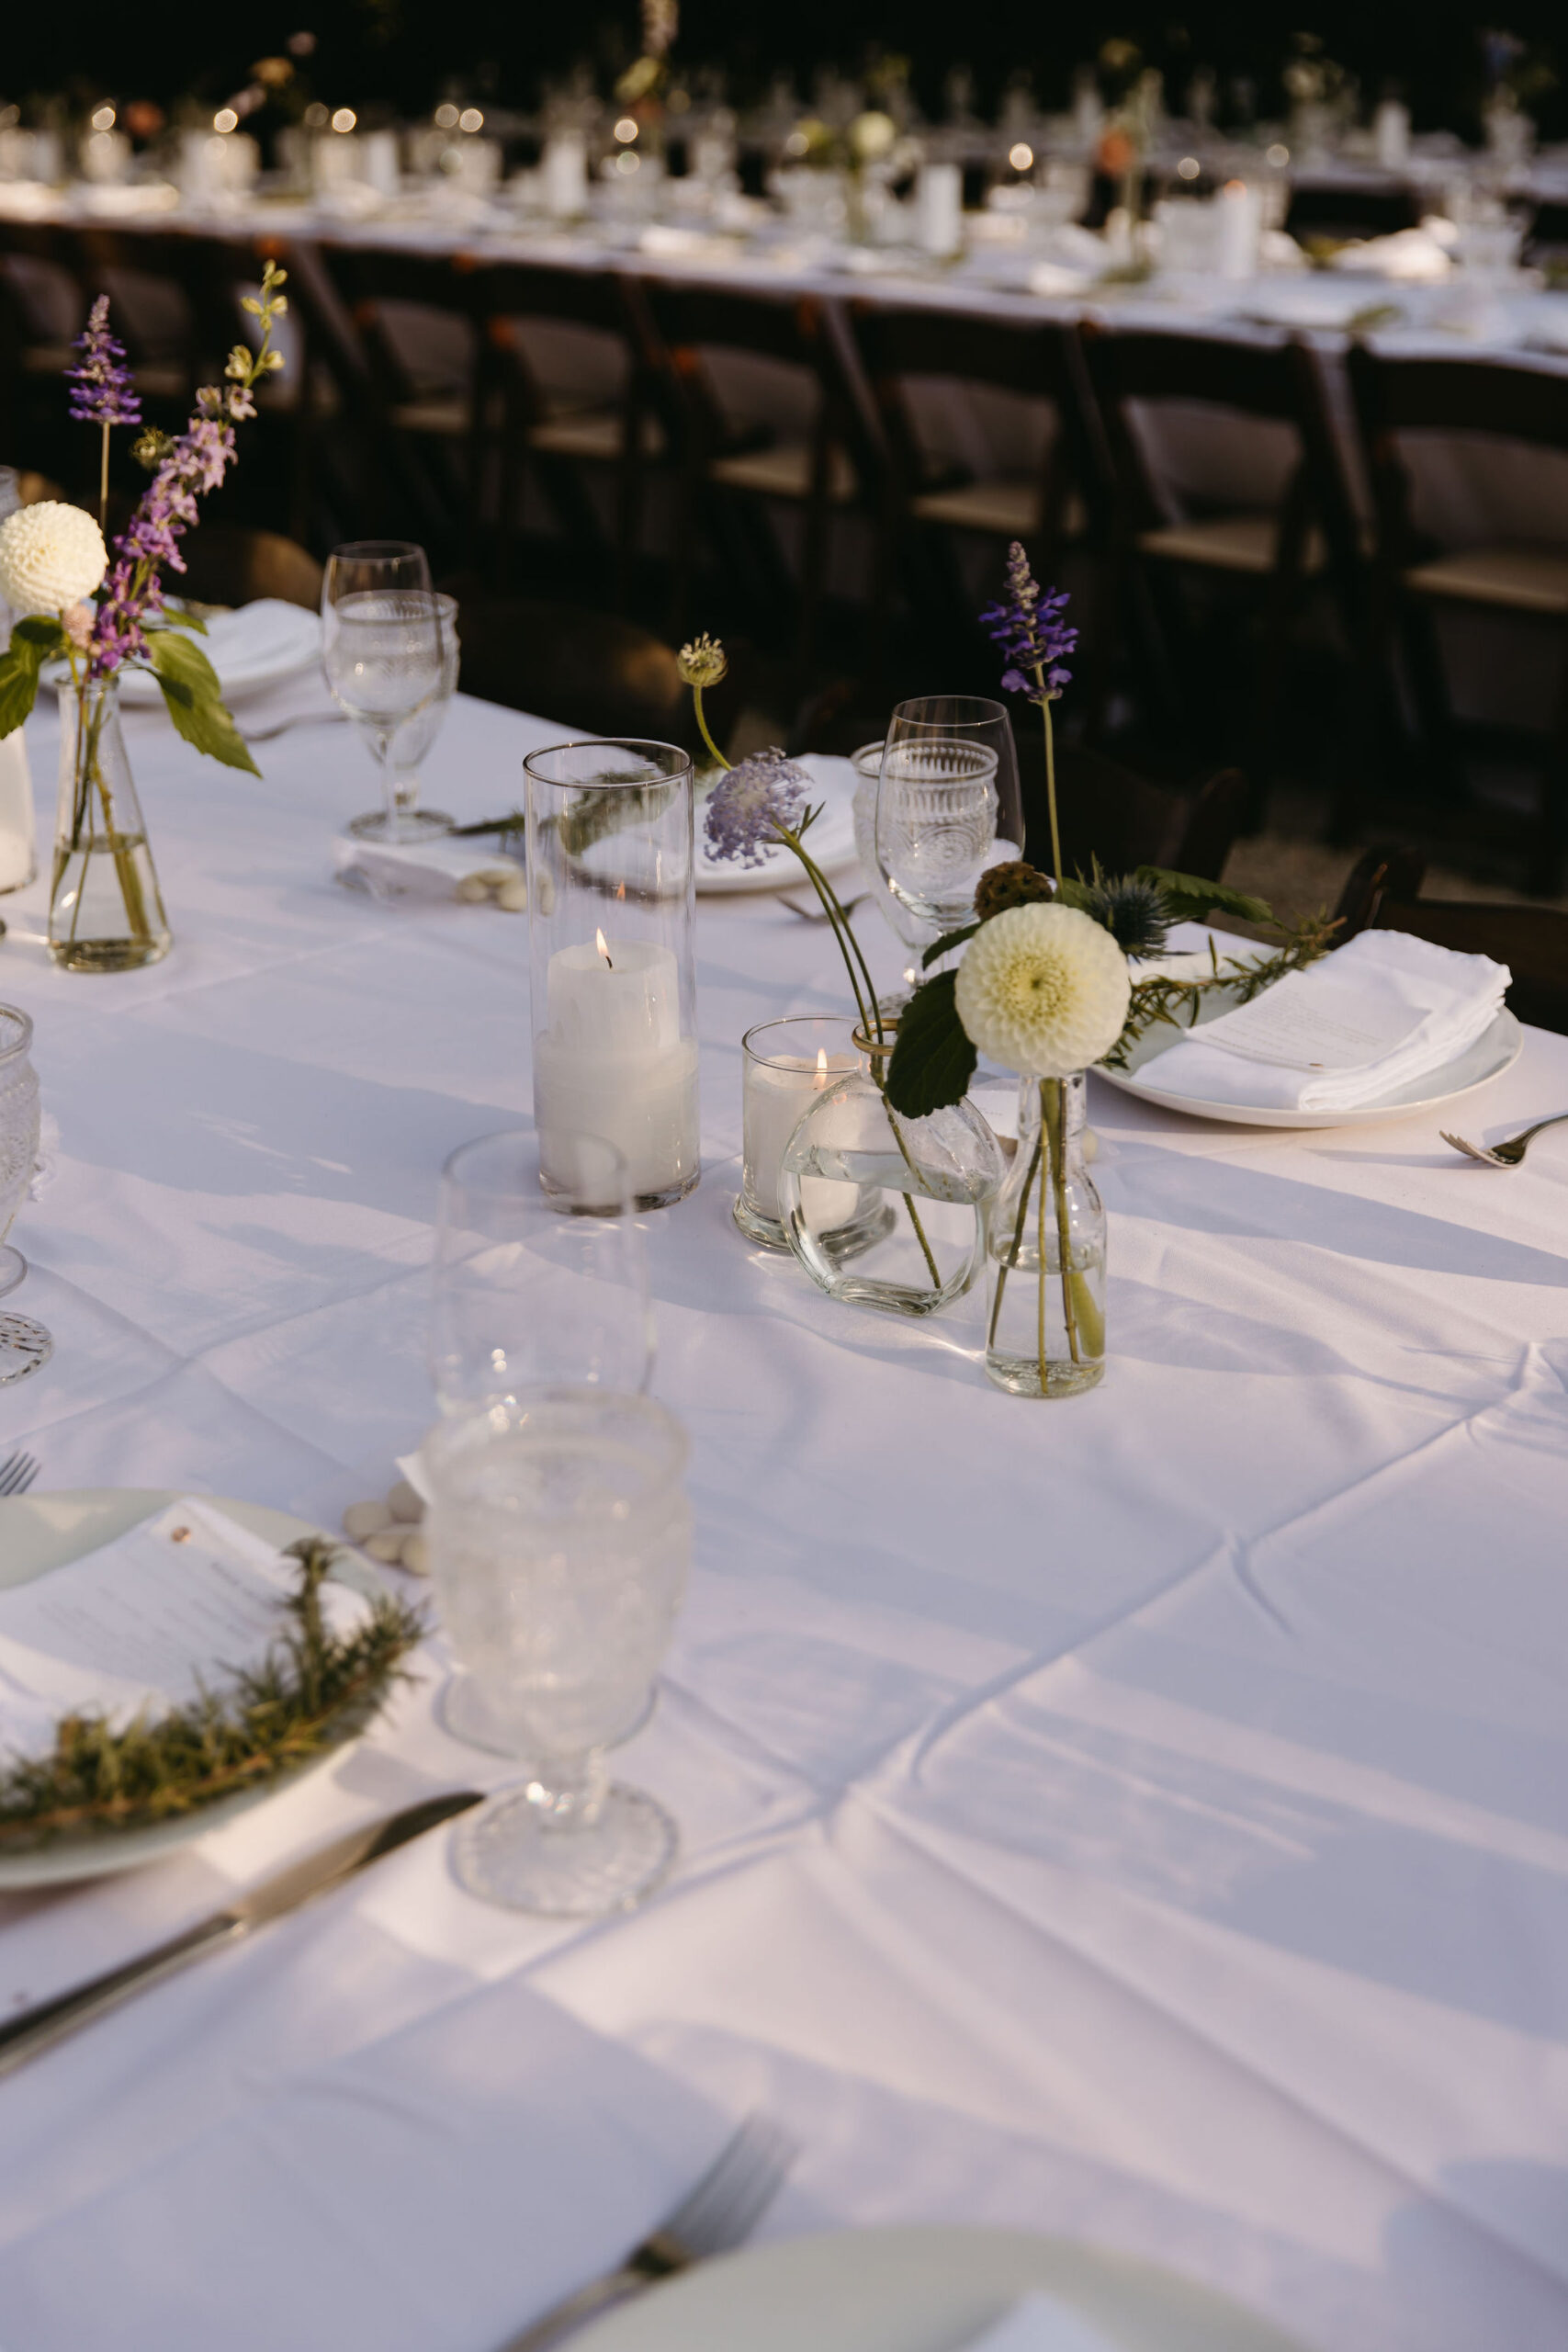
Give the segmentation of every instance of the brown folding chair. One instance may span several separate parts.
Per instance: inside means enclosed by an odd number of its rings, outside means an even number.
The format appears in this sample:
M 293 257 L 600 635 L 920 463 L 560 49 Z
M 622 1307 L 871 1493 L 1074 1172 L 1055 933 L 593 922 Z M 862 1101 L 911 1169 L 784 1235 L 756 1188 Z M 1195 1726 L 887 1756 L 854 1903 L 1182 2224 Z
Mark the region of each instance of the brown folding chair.
M 264 597 L 278 599 L 314 611 L 320 607 L 323 567 L 305 547 L 281 534 L 241 525 L 205 521 L 200 529 L 186 536 L 182 548 L 186 569 L 176 583 L 180 594 L 202 604 L 236 607 Z
M 1372 918 L 1374 927 L 1408 933 L 1461 953 L 1484 955 L 1508 966 L 1513 977 L 1507 994 L 1508 1006 L 1521 1021 L 1561 1034 L 1568 1034 L 1568 913 L 1557 909 L 1506 903 L 1427 900 L 1384 896 Z
M 665 457 L 665 436 L 650 405 L 648 359 L 652 339 L 637 281 L 613 273 L 502 262 L 484 265 L 473 285 L 491 349 L 503 370 L 505 408 L 498 497 L 497 576 L 504 576 L 511 537 L 520 526 L 523 486 L 532 478 L 559 529 L 573 544 L 613 549 L 614 602 L 625 605 L 638 548 L 647 473 Z M 595 390 L 563 381 L 559 330 L 591 335 L 603 366 Z M 592 491 L 595 480 L 610 481 L 612 521 L 608 535 Z
M 1191 726 L 1192 698 L 1182 684 L 1192 673 L 1194 632 L 1179 592 L 1179 576 L 1195 572 L 1247 584 L 1259 611 L 1261 636 L 1247 757 L 1252 825 L 1260 821 L 1293 625 L 1313 583 L 1321 579 L 1331 590 L 1348 647 L 1355 644 L 1360 591 L 1356 526 L 1334 440 L 1319 372 L 1310 351 L 1298 340 L 1267 343 L 1154 332 L 1106 333 L 1086 325 L 1082 330 L 1090 377 L 1104 421 L 1117 482 L 1116 567 L 1133 641 L 1143 653 L 1145 690 L 1169 726 Z M 1286 427 L 1292 442 L 1287 470 L 1275 504 L 1239 510 L 1230 504 L 1173 515 L 1145 455 L 1134 411 L 1203 410 Z
M 1107 874 L 1126 874 L 1145 863 L 1217 881 L 1247 817 L 1247 784 L 1240 771 L 1231 767 L 1209 777 L 1197 789 L 1182 790 L 1146 778 L 1089 747 L 1063 744 L 1056 752 L 1057 804 L 1065 871 L 1089 874 L 1095 858 Z M 1019 729 L 1020 769 L 1025 812 L 1026 849 L 1044 869 L 1051 865 L 1043 755 L 1033 741 L 1033 729 Z
M 853 435 L 825 308 L 815 296 L 778 298 L 649 278 L 642 287 L 654 333 L 651 390 L 678 464 L 682 488 L 671 628 L 679 634 L 685 627 L 694 548 L 700 532 L 709 539 L 768 634 L 780 608 L 795 610 L 797 651 L 808 660 L 825 582 L 831 515 L 860 499 L 863 491 L 849 448 Z M 722 386 L 723 362 L 734 359 L 763 362 L 795 379 L 804 414 L 800 430 L 780 430 L 762 420 L 737 417 Z M 769 514 L 777 503 L 796 511 L 803 523 L 803 550 L 797 586 Z
M 1539 797 L 1534 816 L 1523 825 L 1495 816 L 1472 820 L 1524 839 L 1530 887 L 1548 893 L 1561 887 L 1568 848 L 1568 545 L 1507 539 L 1446 550 L 1416 526 L 1412 473 L 1403 444 L 1412 435 L 1568 451 L 1568 376 L 1541 368 L 1477 360 L 1386 356 L 1357 344 L 1348 356 L 1356 414 L 1374 502 L 1375 535 L 1367 629 L 1363 638 L 1361 774 L 1348 777 L 1336 816 L 1342 831 L 1350 829 L 1399 725 L 1393 682 L 1394 653 L 1401 650 L 1421 734 L 1421 771 L 1456 808 L 1467 799 L 1459 729 L 1450 707 L 1434 616 L 1442 608 L 1506 616 L 1548 639 L 1556 662 L 1555 719 L 1540 760 Z
M 850 307 L 850 326 L 877 418 L 881 524 L 874 602 L 879 609 L 896 575 L 943 628 L 973 628 L 974 603 L 954 554 L 953 533 L 1025 542 L 1041 578 L 1056 579 L 1069 543 L 1103 545 L 1110 512 L 1110 459 L 1076 334 L 1057 322 L 1019 318 L 954 318 L 937 310 L 858 301 Z M 1025 470 L 987 478 L 932 445 L 933 406 L 954 383 L 1000 393 L 1019 408 L 1023 438 L 1032 426 L 1038 447 Z M 1085 642 L 1097 639 L 1091 619 Z

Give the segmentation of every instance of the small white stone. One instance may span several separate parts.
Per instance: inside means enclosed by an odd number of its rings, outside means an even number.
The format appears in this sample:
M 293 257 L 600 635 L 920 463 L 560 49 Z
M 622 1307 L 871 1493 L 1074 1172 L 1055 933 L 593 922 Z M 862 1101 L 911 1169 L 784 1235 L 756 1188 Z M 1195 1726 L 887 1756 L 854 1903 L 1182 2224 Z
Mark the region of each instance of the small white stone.
M 457 895 L 460 901 L 472 904 L 485 901 L 491 895 L 491 885 L 480 876 L 476 874 L 466 876 L 458 883 Z
M 428 1575 L 428 1544 L 423 1533 L 416 1530 L 410 1530 L 403 1534 L 400 1557 L 401 1566 L 410 1573 L 420 1576 Z
M 389 1526 L 383 1531 L 370 1536 L 365 1543 L 363 1548 L 374 1559 L 388 1564 L 395 1564 L 400 1560 L 405 1538 L 404 1529 Z
M 1082 1131 L 1082 1156 L 1086 1162 L 1093 1162 L 1098 1157 L 1100 1146 L 1098 1136 L 1093 1129 L 1086 1125 Z
M 344 1531 L 356 1544 L 375 1536 L 391 1525 L 393 1515 L 383 1502 L 377 1500 L 366 1500 L 352 1505 L 345 1510 L 342 1519 Z
M 526 882 L 520 878 L 509 881 L 496 890 L 496 903 L 503 910 L 520 912 L 527 911 L 528 898 Z
M 538 874 L 536 886 L 537 909 L 540 914 L 547 917 L 553 913 L 555 906 L 555 888 L 552 876 L 546 870 L 541 870 Z
M 408 1480 L 400 1480 L 387 1496 L 387 1507 L 393 1520 L 400 1522 L 417 1524 L 423 1518 L 425 1506 L 416 1488 Z
M 510 865 L 490 866 L 478 870 L 473 878 L 482 881 L 489 887 L 497 887 L 508 884 L 513 879 L 515 869 Z

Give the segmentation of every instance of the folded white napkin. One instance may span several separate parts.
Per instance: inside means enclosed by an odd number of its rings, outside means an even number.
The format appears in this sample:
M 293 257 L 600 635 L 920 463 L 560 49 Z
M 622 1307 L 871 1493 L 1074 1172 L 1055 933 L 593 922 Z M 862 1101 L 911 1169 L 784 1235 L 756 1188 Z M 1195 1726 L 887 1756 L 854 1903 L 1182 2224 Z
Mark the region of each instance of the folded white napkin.
M 1115 2352 L 1115 2340 L 1055 2297 L 1039 2291 L 1028 2295 L 964 2347 L 963 2352 Z
M 206 622 L 206 636 L 199 640 L 223 682 L 285 661 L 305 662 L 320 652 L 321 625 L 319 616 L 289 601 L 263 597 L 228 612 L 212 615 Z
M 298 1566 L 204 1500 L 185 1497 L 152 1519 L 62 1567 L 0 1592 L 0 1746 L 28 1752 L 48 1746 L 60 1716 L 72 1708 L 99 1708 L 120 1721 L 188 1702 L 243 1667 L 255 1665 L 284 1628 L 280 1604 L 294 1589 Z M 348 1588 L 333 1584 L 322 1593 L 328 1622 L 342 1628 L 365 1614 L 366 1601 Z
M 1452 260 L 1442 243 L 1424 228 L 1413 227 L 1375 238 L 1352 243 L 1331 255 L 1331 266 L 1353 272 L 1369 272 L 1404 282 L 1438 282 L 1451 275 Z
M 1507 967 L 1481 956 L 1461 955 L 1401 932 L 1366 931 L 1305 971 L 1290 975 L 1252 1002 L 1204 1023 L 1145 1067 L 1141 1080 L 1151 1091 L 1196 1101 L 1316 1111 L 1348 1109 L 1372 1102 L 1450 1061 L 1483 1035 L 1500 1010 L 1511 976 Z
M 411 2028 L 254 2094 L 243 2111 L 207 2125 L 195 2114 L 184 2145 L 0 2251 L 0 2301 L 6 2346 L 42 2352 L 112 2345 L 144 2352 L 474 2352 L 506 2342 L 525 2323 L 620 2258 L 704 2172 L 732 2128 L 694 2093 L 628 2048 L 603 2039 L 514 1977 L 453 2002 Z M 134 2032 L 131 2012 L 98 2032 Z
M 497 853 L 491 835 L 461 839 L 438 835 L 428 842 L 399 846 L 340 834 L 333 841 L 334 876 L 347 887 L 378 898 L 468 899 L 523 912 L 526 906 L 525 869 L 521 860 Z

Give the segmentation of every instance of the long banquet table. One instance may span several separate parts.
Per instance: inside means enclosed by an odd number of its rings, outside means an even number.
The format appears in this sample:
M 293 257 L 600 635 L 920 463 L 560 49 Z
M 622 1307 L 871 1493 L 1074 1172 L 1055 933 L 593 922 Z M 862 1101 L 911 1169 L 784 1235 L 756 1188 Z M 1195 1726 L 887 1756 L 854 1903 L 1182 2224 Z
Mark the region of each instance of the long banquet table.
M 834 1306 L 734 1232 L 742 1029 L 765 1015 L 843 1005 L 827 934 L 757 897 L 699 904 L 704 1176 L 694 1196 L 647 1222 L 660 1342 L 654 1390 L 691 1428 L 697 1565 L 656 1715 L 616 1760 L 679 1815 L 685 1850 L 674 1882 L 640 1913 L 583 1928 L 513 1917 L 465 1896 L 431 1837 L 310 1910 L 157 1990 L 0 2085 L 0 2343 L 10 2352 L 141 2351 L 481 2352 L 651 2223 L 744 2109 L 766 2108 L 805 2147 L 763 2233 L 951 2219 L 1055 2232 L 1159 2262 L 1233 2294 L 1319 2352 L 1556 2352 L 1568 2338 L 1568 1157 L 1548 1138 L 1508 1176 L 1460 1162 L 1424 1117 L 1306 1135 L 1201 1125 L 1092 1085 L 1111 1238 L 1109 1378 L 1088 1398 L 1040 1409 L 992 1391 L 976 1367 L 978 1301 L 919 1329 Z M 269 1502 L 333 1527 L 348 1501 L 383 1489 L 432 1413 L 422 1349 L 436 1170 L 460 1140 L 530 1114 L 525 922 L 492 909 L 376 903 L 332 886 L 327 837 L 368 796 L 368 766 L 344 729 L 305 727 L 266 747 L 260 784 L 199 761 L 152 715 L 128 723 L 178 944 L 157 969 L 96 981 L 52 972 L 37 943 L 42 887 L 6 903 L 0 994 L 34 1012 L 52 1170 L 16 1229 L 33 1268 L 18 1301 L 54 1330 L 53 1363 L 0 1398 L 0 1446 L 36 1452 L 46 1487 L 159 1486 Z M 333 1831 L 439 1789 L 507 1776 L 436 1726 L 429 1672 L 334 1770 L 141 1873 L 0 1903 L 0 2013 L 129 1956 Z M 560 730 L 460 697 L 427 772 L 430 798 L 477 816 L 516 795 L 521 752 Z M 1568 1103 L 1568 1041 L 1531 1031 L 1517 1066 L 1460 1114 L 1491 1136 Z M 28 725 L 42 810 L 55 718 Z

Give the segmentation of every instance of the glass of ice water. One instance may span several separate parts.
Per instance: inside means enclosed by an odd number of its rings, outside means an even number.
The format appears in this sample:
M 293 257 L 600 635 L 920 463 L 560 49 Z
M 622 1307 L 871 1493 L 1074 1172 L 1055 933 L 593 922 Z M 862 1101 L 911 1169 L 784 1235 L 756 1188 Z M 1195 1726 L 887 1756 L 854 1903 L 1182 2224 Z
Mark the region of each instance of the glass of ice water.
M 642 1716 L 684 1591 L 691 1550 L 692 1519 L 682 1483 L 688 1447 L 681 1424 L 652 1399 L 596 1390 L 559 1389 L 443 1420 L 424 1442 L 430 1562 L 444 1624 L 459 1661 L 480 1685 L 490 1717 L 507 1730 L 512 1752 L 531 1758 L 527 1780 L 499 1793 L 458 1826 L 453 1852 L 458 1879 L 472 1892 L 502 1906 L 558 1917 L 592 1917 L 636 1905 L 666 1877 L 679 1845 L 675 1822 L 647 1792 L 609 1780 L 605 1754 Z
M 440 697 L 446 656 L 440 601 L 431 591 L 425 552 L 410 542 L 364 542 L 335 549 L 325 569 L 322 594 L 322 664 L 330 691 L 364 738 L 384 778 L 384 808 L 352 820 L 347 830 L 361 837 L 399 845 L 450 830 L 451 819 L 400 802 L 392 752 L 398 732 Z

